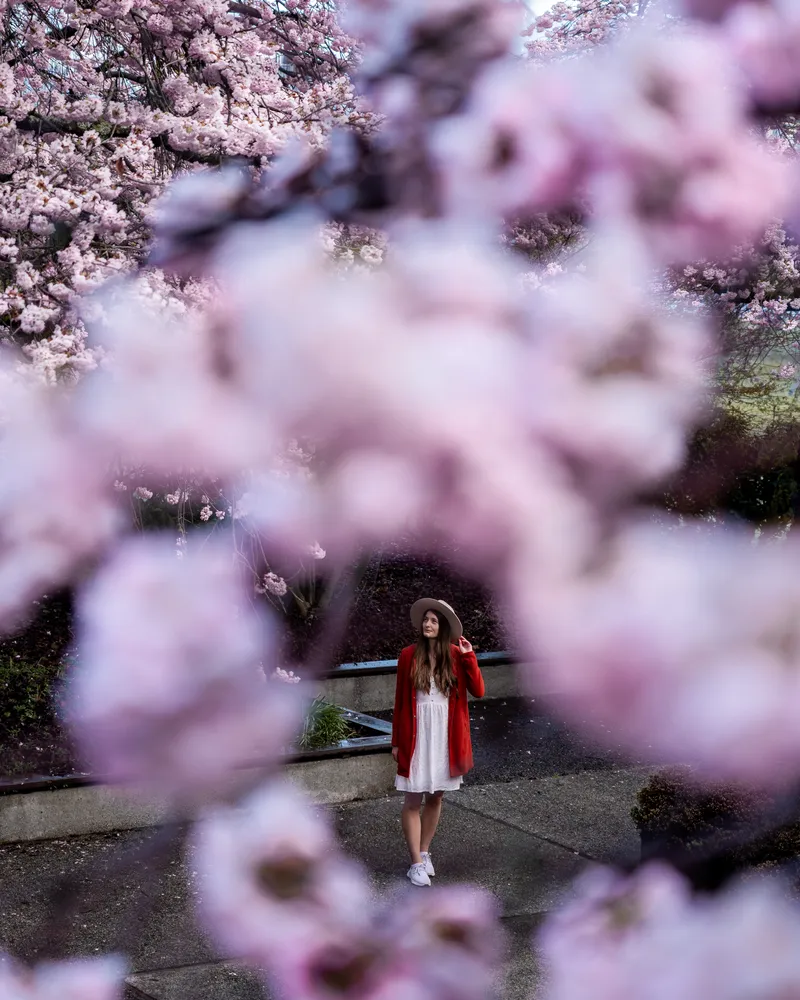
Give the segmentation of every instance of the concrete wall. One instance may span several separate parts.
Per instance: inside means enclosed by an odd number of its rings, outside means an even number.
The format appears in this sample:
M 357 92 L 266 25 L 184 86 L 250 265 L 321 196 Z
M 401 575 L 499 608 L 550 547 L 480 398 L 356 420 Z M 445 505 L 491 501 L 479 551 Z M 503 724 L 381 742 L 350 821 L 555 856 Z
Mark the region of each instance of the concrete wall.
M 291 764 L 287 769 L 288 778 L 306 791 L 314 801 L 325 804 L 332 804 L 362 799 L 379 798 L 393 790 L 396 766 L 389 750 L 380 752 L 333 760 L 308 761 Z
M 366 713 L 390 710 L 394 704 L 396 673 L 372 675 L 363 673 L 356 676 L 330 677 L 323 682 L 320 688 L 321 695 L 333 703 L 357 711 Z M 515 667 L 511 665 L 490 665 L 482 668 L 486 689 L 486 699 L 514 697 L 519 694 Z
M 59 789 L 0 795 L 0 843 L 41 840 L 157 826 L 172 818 L 173 810 L 167 801 L 143 801 L 132 798 L 109 786 L 98 784 Z M 290 780 L 306 790 L 315 802 L 330 804 L 383 796 L 393 789 L 395 766 L 388 750 L 358 756 L 286 764 L 286 773 Z
M 159 825 L 170 818 L 170 807 L 164 802 L 143 803 L 130 798 L 105 785 L 88 785 L 64 789 L 11 794 L 0 796 L 0 843 L 62 838 L 69 836 L 142 828 Z

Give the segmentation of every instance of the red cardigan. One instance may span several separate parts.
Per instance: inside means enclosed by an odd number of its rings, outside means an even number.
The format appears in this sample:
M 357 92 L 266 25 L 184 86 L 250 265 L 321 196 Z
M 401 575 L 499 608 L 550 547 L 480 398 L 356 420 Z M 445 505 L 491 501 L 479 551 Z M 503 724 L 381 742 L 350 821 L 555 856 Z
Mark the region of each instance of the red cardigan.
M 473 767 L 473 758 L 470 731 L 467 693 L 479 698 L 485 694 L 485 684 L 474 652 L 464 653 L 455 645 L 450 645 L 456 681 L 449 694 L 448 736 L 451 778 L 466 774 Z M 416 693 L 412 685 L 411 675 L 415 646 L 411 645 L 403 649 L 398 659 L 396 692 L 393 716 L 392 746 L 398 748 L 397 772 L 399 776 L 408 777 L 416 739 Z

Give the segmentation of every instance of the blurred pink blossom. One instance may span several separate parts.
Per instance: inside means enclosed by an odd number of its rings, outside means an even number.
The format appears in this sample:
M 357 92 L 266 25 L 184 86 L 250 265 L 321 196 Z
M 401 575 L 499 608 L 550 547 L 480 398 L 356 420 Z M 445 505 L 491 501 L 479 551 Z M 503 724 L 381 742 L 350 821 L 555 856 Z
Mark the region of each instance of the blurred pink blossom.
M 520 562 L 508 592 L 529 651 L 537 660 L 525 676 L 532 690 L 553 690 L 559 710 L 603 742 L 612 739 L 651 759 L 678 760 L 696 765 L 707 778 L 777 786 L 795 778 L 800 767 L 800 736 L 795 720 L 800 707 L 800 585 L 796 570 L 798 544 L 791 536 L 779 546 L 756 546 L 749 531 L 688 522 L 683 526 L 668 519 L 660 525 L 645 520 L 625 526 L 596 555 L 594 568 L 542 593 L 525 582 L 531 570 Z
M 796 58 L 800 35 L 800 15 L 794 3 L 786 0 L 773 0 L 767 4 L 748 2 L 733 4 L 722 26 L 722 34 L 729 46 L 731 56 L 745 76 L 754 100 L 766 108 L 778 110 L 794 105 L 800 97 L 800 69 Z
M 547 983 L 542 995 L 548 1000 L 579 1000 L 590 994 L 600 1000 L 658 1000 L 679 996 L 685 1000 L 734 1000 L 745 995 L 773 997 L 794 995 L 800 986 L 800 909 L 779 884 L 762 879 L 736 885 L 716 895 L 693 896 L 683 878 L 666 866 L 650 864 L 628 879 L 605 869 L 595 869 L 583 876 L 575 886 L 576 897 L 549 916 L 537 937 Z
M 395 232 L 391 258 L 375 274 L 338 275 L 300 223 L 277 224 L 269 239 L 234 239 L 220 264 L 227 322 L 235 325 L 242 340 L 241 350 L 252 357 L 247 388 L 255 407 L 265 410 L 278 438 L 310 437 L 325 457 L 325 471 L 312 480 L 292 475 L 280 484 L 266 476 L 248 491 L 253 523 L 272 545 L 306 550 L 309 538 L 324 537 L 326 550 L 336 561 L 351 558 L 359 544 L 375 544 L 412 524 L 423 542 L 443 537 L 462 548 L 466 565 L 497 568 L 511 550 L 523 544 L 542 553 L 542 568 L 558 572 L 566 556 L 553 541 L 565 533 L 579 546 L 591 532 L 591 511 L 579 497 L 573 497 L 557 462 L 549 457 L 545 422 L 536 415 L 535 322 L 516 269 L 485 241 L 483 230 L 436 223 L 409 224 Z M 682 422 L 677 416 L 664 433 L 679 433 Z M 621 425 L 617 433 L 625 440 L 637 430 Z M 301 382 L 291 379 L 296 370 L 304 372 Z M 321 326 L 318 311 L 329 317 Z
M 259 662 L 273 658 L 275 638 L 270 624 L 252 608 L 230 551 L 221 541 L 188 548 L 178 561 L 171 545 L 161 536 L 125 541 L 82 592 L 79 599 L 78 666 L 67 682 L 68 717 L 91 764 L 109 779 L 169 794 L 180 802 L 200 793 L 212 795 L 233 781 L 232 768 L 274 761 L 289 742 L 302 717 L 301 700 L 282 685 L 265 687 Z
M 384 936 L 393 942 L 397 953 L 395 963 L 413 972 L 413 976 L 433 996 L 455 1000 L 480 1000 L 491 995 L 504 952 L 504 936 L 498 921 L 500 907 L 495 897 L 487 891 L 473 886 L 462 885 L 439 888 L 433 893 L 413 893 L 404 899 L 400 898 L 387 914 L 387 925 L 384 929 Z
M 464 887 L 436 889 L 428 899 L 402 892 L 378 905 L 365 870 L 341 853 L 323 816 L 288 784 L 272 783 L 261 788 L 237 809 L 214 810 L 203 819 L 196 832 L 194 854 L 200 878 L 200 911 L 210 931 L 227 952 L 267 970 L 269 982 L 284 995 L 324 1000 L 336 984 L 336 993 L 373 1000 L 401 996 L 429 1000 L 481 1000 L 490 994 L 503 939 L 496 925 L 497 907 L 489 893 Z
M 322 947 L 369 939 L 372 896 L 368 881 L 357 865 L 340 855 L 329 827 L 321 816 L 290 784 L 274 782 L 261 788 L 238 808 L 211 811 L 197 827 L 194 856 L 201 878 L 200 911 L 215 938 L 229 953 L 275 972 L 285 987 L 302 975 L 312 955 Z
M 529 388 L 527 419 L 533 432 L 549 446 L 555 446 L 583 471 L 591 487 L 605 492 L 656 481 L 680 466 L 684 453 L 687 430 L 701 417 L 709 390 L 709 363 L 714 346 L 704 321 L 657 301 L 643 248 L 632 234 L 618 231 L 599 234 L 584 273 L 561 277 L 533 298 L 534 334 L 526 364 Z
M 656 30 L 649 22 L 621 33 L 607 45 L 594 47 L 583 59 L 533 67 L 512 60 L 496 62 L 477 82 L 463 111 L 440 122 L 434 137 L 434 157 L 443 179 L 447 209 L 457 215 L 500 217 L 540 212 L 584 203 L 604 223 L 640 228 L 654 258 L 670 264 L 729 253 L 738 243 L 755 238 L 786 207 L 791 185 L 790 168 L 751 135 L 747 98 L 724 38 L 700 26 Z
M 85 378 L 76 391 L 76 406 L 82 427 L 133 464 L 166 474 L 187 466 L 203 470 L 208 474 L 228 475 L 265 459 L 274 445 L 265 413 L 251 412 L 241 391 L 240 366 L 244 359 L 222 325 L 215 325 L 196 313 L 189 313 L 144 299 L 135 285 L 116 289 L 94 303 L 96 311 L 92 329 L 111 354 L 107 366 Z
M 654 255 L 669 264 L 728 254 L 738 243 L 755 238 L 784 209 L 790 191 L 790 168 L 751 135 L 745 95 L 738 84 L 737 69 L 723 41 L 711 30 L 694 26 L 690 30 L 656 31 L 649 27 L 630 31 L 622 40 L 598 53 L 595 67 L 588 65 L 582 70 L 586 100 L 575 103 L 579 126 L 594 164 L 588 188 L 590 197 L 601 218 L 629 218 L 642 230 Z
M 716 23 L 724 19 L 726 15 L 740 4 L 741 0 L 682 0 L 674 6 L 682 13 L 698 20 Z
M 0 996 L 5 1000 L 118 1000 L 122 995 L 127 964 L 120 958 L 115 956 L 71 959 L 66 961 L 41 962 L 31 967 L 18 964 L 0 953 Z
M 112 539 L 121 522 L 106 473 L 105 454 L 79 435 L 66 398 L 56 391 L 18 383 L 6 394 L 5 404 L 10 404 L 0 438 L 0 461 L 4 473 L 0 479 L 0 591 L 0 627 L 8 629 L 47 587 L 64 585 L 79 564 L 98 553 Z
M 433 153 L 445 187 L 445 204 L 453 214 L 490 214 L 494 218 L 568 204 L 586 175 L 586 152 L 573 114 L 581 83 L 577 74 L 557 65 L 544 66 L 509 60 L 496 62 L 476 83 L 464 114 L 442 120 L 433 135 Z
M 216 0 L 103 0 L 14 7 L 14 60 L 0 66 L 1 318 L 43 384 L 70 383 L 70 394 L 3 393 L 0 544 L 0 625 L 8 627 L 32 597 L 81 573 L 78 663 L 67 687 L 68 716 L 90 763 L 108 779 L 164 794 L 186 812 L 214 797 L 227 804 L 203 813 L 195 844 L 203 919 L 225 952 L 264 968 L 277 994 L 311 1000 L 349 995 L 368 1000 L 484 1000 L 499 952 L 495 905 L 487 894 L 459 888 L 377 902 L 366 873 L 338 850 L 331 830 L 296 790 L 274 783 L 235 803 L 256 764 L 273 773 L 302 716 L 304 685 L 277 664 L 275 625 L 259 616 L 234 560 L 233 531 L 255 529 L 272 552 L 340 566 L 410 530 L 419 549 L 456 551 L 452 561 L 506 598 L 534 695 L 545 686 L 570 722 L 650 756 L 689 759 L 709 778 L 782 785 L 800 774 L 800 580 L 796 540 L 769 547 L 709 523 L 632 515 L 641 497 L 681 465 L 687 437 L 702 418 L 714 353 L 701 303 L 710 286 L 743 327 L 790 329 L 798 266 L 776 220 L 791 212 L 792 130 L 764 138 L 766 115 L 797 108 L 797 13 L 783 0 L 764 7 L 686 0 L 689 22 L 595 0 L 561 3 L 534 21 L 533 65 L 515 55 L 522 5 L 494 0 L 353 0 L 343 14 L 356 39 L 344 38 L 327 3 L 242 4 Z M 605 871 L 590 877 L 542 935 L 554 999 L 791 997 L 798 993 L 797 914 L 764 888 L 698 902 L 676 875 L 651 867 L 628 883 Z M 153 496 L 111 461 L 159 475 L 159 492 L 181 522 L 169 535 L 114 542 L 116 501 Z M 156 87 L 106 76 L 73 38 L 104 52 L 110 23 L 130 65 L 169 66 Z M 761 241 L 779 279 L 751 277 L 743 245 Z M 205 491 L 199 518 L 216 529 L 185 533 L 184 504 Z M 683 271 L 679 295 L 662 301 L 665 265 Z M 154 224 L 153 266 L 128 280 Z M 283 597 L 287 580 L 268 571 L 255 590 Z M 187 174 L 157 203 L 166 164 Z M 351 57 L 362 98 L 356 101 L 342 65 Z M 501 227 L 537 230 L 533 237 L 498 237 Z M 567 255 L 577 228 L 585 254 Z

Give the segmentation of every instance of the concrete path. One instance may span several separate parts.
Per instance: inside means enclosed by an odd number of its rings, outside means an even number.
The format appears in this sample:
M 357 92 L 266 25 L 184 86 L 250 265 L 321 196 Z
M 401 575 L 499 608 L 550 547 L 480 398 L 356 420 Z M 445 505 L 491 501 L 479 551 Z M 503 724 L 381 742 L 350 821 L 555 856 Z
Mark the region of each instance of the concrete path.
M 253 1000 L 264 995 L 255 976 L 220 957 L 194 920 L 195 877 L 185 860 L 183 845 L 178 842 L 156 870 L 139 858 L 120 868 L 119 853 L 145 850 L 157 832 L 140 831 L 0 846 L 0 950 L 27 959 L 43 957 L 40 945 L 48 911 L 48 893 L 53 881 L 73 873 L 82 887 L 78 906 L 59 920 L 59 955 L 97 954 L 122 948 L 130 956 L 129 1000 Z M 509 940 L 508 956 L 497 986 L 503 1000 L 528 1000 L 539 978 L 529 943 L 544 914 L 568 893 L 573 877 L 594 860 L 611 863 L 637 857 L 638 839 L 629 814 L 636 791 L 647 781 L 648 769 L 636 767 L 467 787 L 448 797 L 434 848 L 437 886 L 466 881 L 483 886 L 496 895 L 501 904 Z M 381 893 L 399 884 L 413 890 L 405 879 L 406 862 L 399 820 L 400 797 L 394 794 L 380 799 L 327 807 L 346 851 L 364 863 Z

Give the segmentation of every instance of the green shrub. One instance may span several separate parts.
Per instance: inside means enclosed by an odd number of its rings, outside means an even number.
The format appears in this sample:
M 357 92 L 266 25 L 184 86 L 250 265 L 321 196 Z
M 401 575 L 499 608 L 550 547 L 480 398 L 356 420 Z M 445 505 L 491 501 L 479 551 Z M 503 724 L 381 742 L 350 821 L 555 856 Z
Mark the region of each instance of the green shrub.
M 733 873 L 755 868 L 764 869 L 778 866 L 800 856 L 800 821 L 793 820 L 776 827 L 770 823 L 770 816 L 777 804 L 775 798 L 765 793 L 734 786 L 703 788 L 694 782 L 689 769 L 671 768 L 658 773 L 640 790 L 631 815 L 642 837 L 642 858 L 663 857 L 674 861 L 677 867 L 690 876 L 698 888 L 714 888 Z
M 303 729 L 297 741 L 298 747 L 303 750 L 316 749 L 334 744 L 351 737 L 355 735 L 355 731 L 345 718 L 341 708 L 328 702 L 321 698 L 316 698 L 312 704 L 306 716 Z
M 53 717 L 53 706 L 52 695 L 54 684 L 61 677 L 62 667 L 44 660 L 33 662 L 7 655 L 0 658 L 0 729 L 14 735 L 27 725 L 50 722 Z

